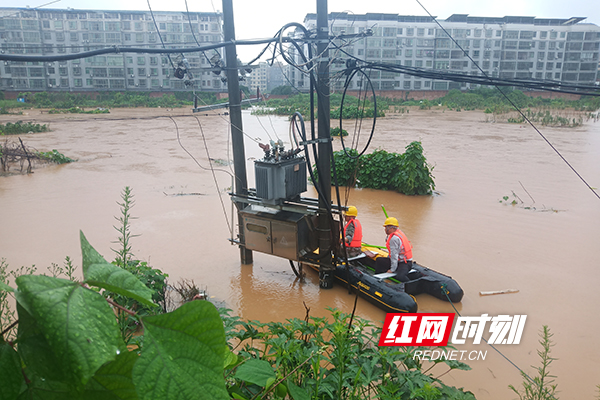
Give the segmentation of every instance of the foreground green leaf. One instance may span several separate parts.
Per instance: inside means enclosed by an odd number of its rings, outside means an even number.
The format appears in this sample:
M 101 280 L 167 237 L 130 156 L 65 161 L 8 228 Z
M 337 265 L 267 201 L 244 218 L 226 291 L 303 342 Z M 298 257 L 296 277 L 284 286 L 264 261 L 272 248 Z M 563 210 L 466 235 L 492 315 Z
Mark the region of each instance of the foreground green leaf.
M 23 377 L 21 370 L 20 360 L 16 352 L 9 343 L 4 342 L 0 337 L 0 399 L 15 399 L 19 393 L 23 382 Z
M 252 358 L 240 365 L 237 369 L 235 375 L 236 378 L 266 388 L 268 379 L 275 379 L 276 376 L 270 363 L 266 361 Z
M 104 263 L 106 264 L 93 264 L 89 266 L 85 275 L 85 283 L 105 289 L 117 294 L 132 298 L 143 304 L 150 306 L 158 307 L 152 300 L 153 291 L 141 282 L 136 276 L 120 267 L 112 264 Z
M 310 397 L 306 391 L 293 383 L 289 378 L 287 382 L 288 386 L 288 390 L 291 396 L 294 400 L 310 400 Z
M 216 308 L 211 303 L 203 301 L 193 301 L 170 313 L 143 318 L 143 322 L 145 330 L 143 351 L 133 370 L 133 380 L 140 398 L 146 400 L 196 399 L 219 400 L 229 400 L 223 376 L 225 349 L 226 345 L 223 324 Z
M 90 266 L 96 264 L 109 264 L 91 245 L 87 240 L 85 236 L 81 230 L 80 232 L 80 237 L 82 256 L 82 267 L 84 278 L 87 278 L 87 273 Z
M 25 366 L 25 372 L 27 376 L 39 376 L 46 380 L 53 380 L 58 381 L 65 380 L 64 366 L 60 363 L 55 354 L 38 325 L 36 321 L 31 315 L 23 306 L 22 302 L 18 302 L 17 309 L 19 320 L 17 338 L 19 354 Z
M 82 397 L 88 400 L 106 400 L 110 399 L 119 400 L 137 400 L 138 398 L 135 388 L 132 381 L 132 373 L 133 367 L 138 358 L 137 354 L 133 352 L 123 352 L 117 356 L 115 360 L 101 367 L 88 383 L 85 391 Z
M 16 281 L 19 289 L 16 295 L 18 302 L 26 304 L 38 327 L 52 349 L 57 360 L 63 368 L 74 386 L 84 386 L 102 364 L 115 359 L 120 342 L 120 335 L 112 309 L 101 295 L 78 284 L 67 280 L 44 276 L 27 275 L 18 277 Z
M 72 400 L 82 400 L 79 393 L 73 390 L 69 385 L 64 382 L 56 381 L 39 377 L 40 376 L 31 376 L 26 389 L 22 392 L 18 398 L 18 400 L 63 400 L 67 399 Z

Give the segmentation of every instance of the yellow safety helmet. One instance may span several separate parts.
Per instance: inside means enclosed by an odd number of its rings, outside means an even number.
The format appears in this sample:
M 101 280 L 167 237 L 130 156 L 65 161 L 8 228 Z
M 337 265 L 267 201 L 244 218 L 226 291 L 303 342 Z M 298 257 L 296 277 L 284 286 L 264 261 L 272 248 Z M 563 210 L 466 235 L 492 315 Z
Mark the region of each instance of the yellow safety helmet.
M 351 216 L 356 217 L 358 212 L 356 207 L 352 206 L 349 206 L 347 212 L 344 214 L 347 216 Z
M 383 226 L 392 226 L 399 227 L 399 224 L 397 219 L 393 217 L 388 217 L 385 221 Z

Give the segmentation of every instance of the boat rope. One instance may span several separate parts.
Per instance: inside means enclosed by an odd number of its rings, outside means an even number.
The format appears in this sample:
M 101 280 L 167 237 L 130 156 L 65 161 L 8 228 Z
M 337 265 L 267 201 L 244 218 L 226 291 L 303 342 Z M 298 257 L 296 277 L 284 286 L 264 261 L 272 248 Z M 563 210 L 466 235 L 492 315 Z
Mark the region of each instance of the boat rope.
M 499 354 L 513 366 L 521 373 L 523 377 L 527 378 L 530 382 L 536 385 L 540 386 L 540 388 L 546 391 L 546 394 L 555 400 L 559 400 L 549 392 L 547 388 L 543 388 L 540 383 L 537 382 L 532 378 L 522 369 L 517 365 L 497 348 L 492 344 L 490 344 L 486 338 L 482 336 L 482 338 L 485 342 L 487 344 Z M 461 315 L 457 309 L 448 295 L 449 291 L 447 289 L 447 283 L 441 283 L 440 287 L 443 295 L 446 296 L 447 300 L 451 305 L 456 313 L 460 317 Z

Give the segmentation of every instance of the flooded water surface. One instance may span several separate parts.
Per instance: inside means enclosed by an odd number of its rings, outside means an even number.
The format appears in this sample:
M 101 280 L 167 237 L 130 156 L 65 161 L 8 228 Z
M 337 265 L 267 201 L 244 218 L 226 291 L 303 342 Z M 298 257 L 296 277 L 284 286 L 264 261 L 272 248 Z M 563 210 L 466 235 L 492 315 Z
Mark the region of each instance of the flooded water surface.
M 538 333 L 544 324 L 554 333 L 552 354 L 557 360 L 551 366 L 562 399 L 593 398 L 600 380 L 600 348 L 596 345 L 600 324 L 598 316 L 600 264 L 600 201 L 593 193 L 530 126 L 486 123 L 483 112 L 455 112 L 442 109 L 395 114 L 379 120 L 370 150 L 378 148 L 401 153 L 411 141 L 421 140 L 428 160 L 433 165 L 437 195 L 416 197 L 365 189 L 348 190 L 348 204 L 357 206 L 366 242 L 384 245 L 382 203 L 391 217 L 395 216 L 413 244 L 414 259 L 420 263 L 455 277 L 466 293 L 457 309 L 463 316 L 527 314 L 521 345 L 496 346 L 506 357 L 532 375 L 531 365 L 538 365 Z M 0 177 L 0 256 L 13 268 L 36 265 L 40 271 L 70 255 L 80 265 L 79 230 L 83 231 L 92 245 L 110 261 L 118 234 L 113 227 L 118 222 L 120 194 L 126 185 L 132 188 L 135 201 L 132 225 L 132 250 L 135 256 L 168 273 L 171 284 L 188 278 L 243 318 L 267 321 L 306 316 L 305 303 L 313 316 L 327 315 L 326 307 L 336 307 L 350 313 L 354 300 L 341 285 L 329 290 L 319 290 L 317 273 L 308 270 L 305 283 L 297 281 L 286 260 L 254 252 L 254 265 L 240 265 L 238 248 L 229 244 L 232 207 L 227 193 L 231 186 L 228 117 L 215 114 L 193 116 L 189 110 L 136 109 L 112 111 L 107 115 L 49 115 L 34 109 L 24 116 L 3 116 L 3 123 L 19 120 L 50 124 L 51 132 L 21 135 L 26 144 L 42 151 L 57 150 L 78 162 L 36 169 L 34 174 Z M 473 371 L 455 371 L 444 376 L 445 383 L 472 391 L 478 399 L 515 399 L 507 385 L 520 385 L 520 371 L 484 343 L 477 350 L 487 351 L 487 359 L 469 362 Z M 600 187 L 600 124 L 590 122 L 573 129 L 540 127 L 543 134 L 594 189 Z M 254 187 L 253 160 L 263 153 L 252 139 L 265 142 L 278 136 L 289 143 L 287 118 L 254 116 L 244 111 L 244 125 L 249 186 Z M 426 295 L 417 296 L 420 312 L 454 312 L 451 305 Z M 360 299 L 357 311 L 360 316 L 379 323 L 386 313 Z M 481 297 L 479 291 L 517 289 L 519 293 Z M 216 182 L 209 168 L 209 155 L 214 161 Z M 306 196 L 316 197 L 311 187 Z

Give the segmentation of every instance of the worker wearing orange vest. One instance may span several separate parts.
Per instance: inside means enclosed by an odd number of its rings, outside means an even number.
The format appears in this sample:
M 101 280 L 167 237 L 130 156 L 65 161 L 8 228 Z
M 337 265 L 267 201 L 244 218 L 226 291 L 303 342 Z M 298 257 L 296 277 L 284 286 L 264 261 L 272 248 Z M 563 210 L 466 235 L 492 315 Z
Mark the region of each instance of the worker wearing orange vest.
M 346 243 L 346 248 L 348 257 L 353 257 L 357 256 L 362 253 L 361 247 L 362 243 L 362 227 L 357 217 L 357 208 L 353 206 L 350 206 L 345 214 L 344 218 L 346 222 L 344 227 L 343 232 L 344 239 Z
M 399 228 L 398 220 L 394 217 L 390 217 L 385 220 L 384 225 L 385 231 L 387 235 L 386 245 L 389 257 L 381 257 L 377 258 L 375 268 L 377 273 L 387 272 L 396 274 L 396 278 L 404 282 L 408 281 L 408 273 L 412 267 L 412 245 L 403 232 Z

